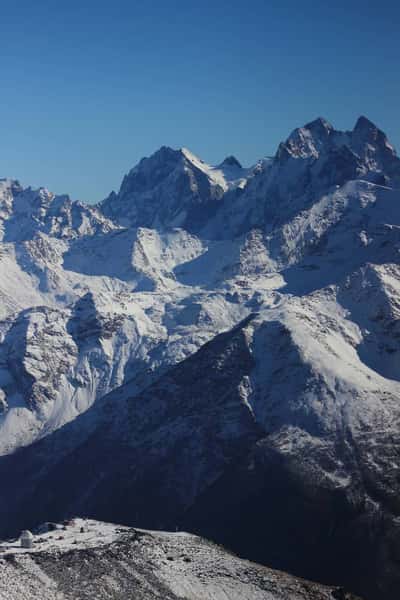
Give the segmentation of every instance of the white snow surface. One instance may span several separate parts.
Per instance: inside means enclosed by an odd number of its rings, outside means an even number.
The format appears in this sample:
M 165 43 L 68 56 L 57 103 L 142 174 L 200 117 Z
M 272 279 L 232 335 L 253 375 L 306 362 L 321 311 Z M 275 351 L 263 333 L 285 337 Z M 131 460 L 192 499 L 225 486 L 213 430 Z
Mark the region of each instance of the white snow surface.
M 186 159 L 198 169 L 205 173 L 211 182 L 212 181 L 215 185 L 219 185 L 224 191 L 237 187 L 244 188 L 247 182 L 247 180 L 254 168 L 245 169 L 233 164 L 221 164 L 216 166 L 212 166 L 206 163 L 193 154 L 191 151 L 186 148 L 182 148 L 182 152 Z
M 268 380 L 270 364 L 289 375 L 282 388 L 286 396 L 316 408 L 324 428 L 334 428 L 336 418 L 375 426 L 379 407 L 384 427 L 397 426 L 399 385 L 400 209 L 398 160 L 386 138 L 368 122 L 360 120 L 353 132 L 335 132 L 327 121 L 318 120 L 293 133 L 280 148 L 275 159 L 262 161 L 253 169 L 243 169 L 233 159 L 213 168 L 187 150 L 163 149 L 143 161 L 126 176 L 118 194 L 113 194 L 97 207 L 72 202 L 67 196 L 55 196 L 45 189 L 24 189 L 17 181 L 0 180 L 0 426 L 0 454 L 6 454 L 54 431 L 128 381 L 130 394 L 139 392 L 167 369 L 187 357 L 218 334 L 232 328 L 253 311 L 267 324 L 277 322 L 289 333 L 290 345 L 301 358 L 301 370 L 319 374 L 313 393 L 299 389 L 302 379 L 291 378 L 287 354 L 276 356 L 276 347 L 259 348 L 256 335 L 254 347 L 261 356 L 253 377 L 253 389 L 265 390 L 271 383 L 278 402 L 278 384 Z M 261 420 L 268 417 L 266 395 L 248 399 Z M 378 401 L 377 389 L 387 398 Z

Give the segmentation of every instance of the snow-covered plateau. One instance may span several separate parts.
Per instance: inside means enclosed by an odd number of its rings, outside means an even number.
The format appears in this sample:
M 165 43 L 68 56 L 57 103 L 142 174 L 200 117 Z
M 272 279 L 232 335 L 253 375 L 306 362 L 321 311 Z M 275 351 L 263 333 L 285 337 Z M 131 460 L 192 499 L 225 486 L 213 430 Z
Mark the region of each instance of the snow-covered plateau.
M 132 168 L 118 190 L 94 207 L 5 179 L 0 184 L 0 535 L 11 535 L 48 519 L 60 520 L 75 514 L 151 529 L 186 529 L 220 541 L 244 557 L 315 580 L 345 586 L 369 600 L 394 600 L 400 593 L 400 160 L 383 132 L 362 116 L 352 131 L 340 132 L 322 118 L 295 130 L 271 158 L 263 158 L 252 168 L 243 168 L 233 156 L 212 167 L 188 151 L 164 147 Z

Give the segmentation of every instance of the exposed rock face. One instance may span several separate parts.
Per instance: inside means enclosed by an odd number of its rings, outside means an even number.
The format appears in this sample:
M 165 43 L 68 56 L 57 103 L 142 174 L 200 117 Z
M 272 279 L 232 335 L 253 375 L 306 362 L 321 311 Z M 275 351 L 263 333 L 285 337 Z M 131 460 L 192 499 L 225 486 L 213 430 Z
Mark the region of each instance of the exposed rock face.
M 94 209 L 42 190 L 24 190 L 17 182 L 1 181 L 0 310 L 0 479 L 8 482 L 0 497 L 0 532 L 15 531 L 43 520 L 78 513 L 149 527 L 184 527 L 222 541 L 244 555 L 308 577 L 347 586 L 369 598 L 390 600 L 399 594 L 400 379 L 399 375 L 400 251 L 399 160 L 384 133 L 363 117 L 351 132 L 339 132 L 321 118 L 293 132 L 272 159 L 261 160 L 253 169 L 243 169 L 232 156 L 213 168 L 186 150 L 162 149 L 129 172 L 119 191 Z
M 99 205 L 99 209 L 107 216 L 123 226 L 136 226 L 157 228 L 174 227 L 182 227 L 189 231 L 195 232 L 217 212 L 221 199 L 227 190 L 244 184 L 249 173 L 234 157 L 229 157 L 218 167 L 212 168 L 185 149 L 175 150 L 167 147 L 163 147 L 149 158 L 143 159 L 124 179 L 118 194 L 113 193 Z

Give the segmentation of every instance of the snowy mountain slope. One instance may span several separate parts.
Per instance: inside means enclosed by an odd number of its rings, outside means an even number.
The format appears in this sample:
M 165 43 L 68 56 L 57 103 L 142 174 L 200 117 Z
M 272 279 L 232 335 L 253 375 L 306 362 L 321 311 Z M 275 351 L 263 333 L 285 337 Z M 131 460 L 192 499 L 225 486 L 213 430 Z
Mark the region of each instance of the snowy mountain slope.
M 247 308 L 226 298 L 224 292 L 204 293 L 199 286 L 189 287 L 178 283 L 174 274 L 175 266 L 191 260 L 203 251 L 201 241 L 182 230 L 162 234 L 149 230 L 142 229 L 86 238 L 72 243 L 52 239 L 42 234 L 11 249 L 19 255 L 19 261 L 0 261 L 0 267 L 7 271 L 9 278 L 3 280 L 4 289 L 10 285 L 10 275 L 15 292 L 3 306 L 4 316 L 0 328 L 2 344 L 0 351 L 3 357 L 0 381 L 3 397 L 0 419 L 0 452 L 4 453 L 48 433 L 87 409 L 94 401 L 131 378 L 145 382 L 145 373 L 181 360 L 222 329 L 228 328 L 248 312 Z M 119 260 L 119 256 L 127 257 L 124 262 Z
M 151 291 L 159 287 L 174 287 L 175 283 L 172 273 L 176 266 L 197 258 L 203 251 L 203 244 L 201 240 L 182 229 L 176 229 L 163 233 L 146 228 L 124 229 L 104 236 L 85 238 L 76 243 L 71 245 L 70 250 L 64 254 L 64 269 L 89 275 L 106 276 L 128 282 L 132 290 L 132 284 L 137 292 L 142 289 Z
M 389 549 L 400 534 L 398 526 L 399 428 L 399 382 L 383 378 L 370 362 L 364 363 L 362 350 L 365 333 L 348 310 L 348 296 L 359 292 L 347 281 L 301 298 L 283 296 L 274 308 L 263 308 L 231 331 L 219 336 L 140 393 L 131 396 L 129 387 L 119 389 L 106 398 L 89 439 L 80 442 L 71 450 L 69 441 L 79 424 L 75 423 L 11 459 L 15 481 L 11 480 L 9 490 L 20 487 L 22 503 L 14 502 L 12 511 L 8 510 L 8 523 L 31 523 L 49 514 L 52 519 L 76 512 L 108 519 L 120 518 L 127 523 L 139 522 L 148 527 L 183 527 L 204 532 L 254 559 L 313 578 L 345 584 L 368 597 L 390 598 L 399 585 L 396 552 Z M 358 305 L 357 321 L 371 327 L 375 314 L 381 312 L 389 300 L 378 293 L 372 317 L 368 305 Z M 6 490 L 2 500 L 2 511 L 7 509 L 10 499 Z M 296 538 L 303 551 L 294 553 L 290 548 Z M 288 496 L 295 502 L 296 511 L 289 510 Z M 4 462 L 2 475 L 10 469 Z M 90 419 L 90 411 L 81 418 Z M 45 492 L 52 487 L 50 498 Z
M 177 523 L 226 543 L 247 556 L 316 579 L 344 583 L 371 599 L 397 597 L 400 586 L 398 575 L 399 513 L 399 336 L 400 162 L 384 134 L 363 117 L 351 132 L 339 132 L 321 118 L 293 132 L 272 159 L 262 160 L 252 170 L 243 169 L 233 157 L 212 168 L 186 150 L 164 148 L 135 167 L 125 178 L 120 190 L 95 208 L 6 180 L 1 182 L 0 313 L 0 455 L 0 480 L 8 480 L 0 499 L 0 532 L 76 512 L 148 527 L 175 527 Z
M 355 596 L 336 588 L 330 588 L 306 581 L 242 560 L 208 541 L 183 532 L 171 533 L 131 529 L 94 521 L 76 519 L 73 523 L 54 531 L 36 536 L 34 549 L 22 551 L 11 544 L 6 551 L 5 545 L 0 545 L 0 558 L 2 565 L 0 577 L 0 600 L 30 600 L 40 597 L 46 600 L 56 600 L 72 598 L 113 598 L 117 600 L 126 598 L 175 600 L 179 598 L 203 600 L 223 600 L 228 597 L 234 600 L 278 600 L 285 598 L 292 600 L 330 600 L 337 598 L 356 600 Z
M 19 446 L 28 444 L 67 422 L 87 409 L 95 401 L 128 379 L 133 379 L 135 387 L 140 389 L 154 370 L 175 363 L 194 351 L 215 334 L 215 330 L 233 323 L 246 309 L 226 301 L 222 295 L 204 297 L 200 294 L 189 301 L 172 298 L 166 307 L 152 303 L 146 308 L 147 297 L 134 299 L 121 295 L 105 301 L 88 293 L 68 309 L 62 311 L 44 307 L 39 307 L 23 311 L 13 320 L 9 319 L 4 329 L 1 348 L 1 372 L 2 402 L 0 450 L 4 454 Z

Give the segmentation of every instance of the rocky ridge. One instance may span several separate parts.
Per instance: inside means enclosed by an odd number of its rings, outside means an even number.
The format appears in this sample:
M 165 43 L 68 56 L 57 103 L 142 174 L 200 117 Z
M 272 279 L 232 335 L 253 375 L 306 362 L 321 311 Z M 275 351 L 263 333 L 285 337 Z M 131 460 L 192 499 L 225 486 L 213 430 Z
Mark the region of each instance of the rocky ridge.
M 222 600 L 228 597 L 234 600 L 280 600 L 284 598 L 294 600 L 358 600 L 340 588 L 329 588 L 303 580 L 242 560 L 223 549 L 199 537 L 183 533 L 153 532 L 114 526 L 99 522 L 75 520 L 71 525 L 36 537 L 33 550 L 21 551 L 10 546 L 7 550 L 0 543 L 0 600 L 32 600 L 40 597 L 45 600 L 90 599 L 94 597 L 100 600 L 111 598 L 118 600 L 133 598 L 143 600 L 151 599 L 176 600 L 180 598 L 202 600 Z

